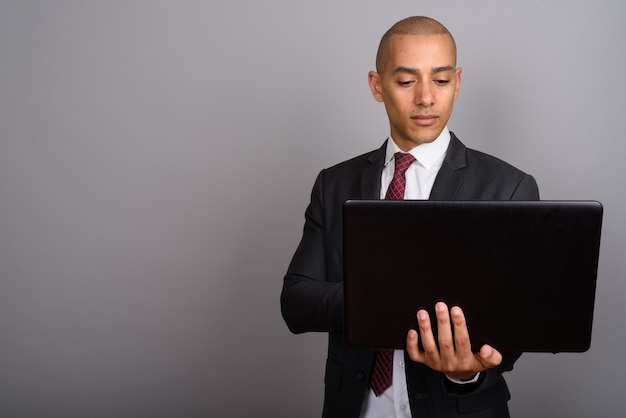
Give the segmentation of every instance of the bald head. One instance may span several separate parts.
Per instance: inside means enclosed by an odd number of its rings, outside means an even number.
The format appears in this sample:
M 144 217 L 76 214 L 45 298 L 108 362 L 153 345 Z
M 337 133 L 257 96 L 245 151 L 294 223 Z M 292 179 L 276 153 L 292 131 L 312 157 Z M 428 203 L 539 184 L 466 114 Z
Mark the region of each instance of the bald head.
M 424 36 L 439 35 L 444 35 L 448 36 L 452 43 L 454 49 L 455 61 L 456 64 L 456 45 L 454 39 L 449 31 L 439 22 L 431 18 L 420 16 L 414 16 L 403 19 L 392 26 L 383 36 L 379 45 L 376 61 L 376 71 L 380 73 L 384 66 L 384 62 L 388 59 L 389 47 L 392 38 L 397 35 L 420 35 Z

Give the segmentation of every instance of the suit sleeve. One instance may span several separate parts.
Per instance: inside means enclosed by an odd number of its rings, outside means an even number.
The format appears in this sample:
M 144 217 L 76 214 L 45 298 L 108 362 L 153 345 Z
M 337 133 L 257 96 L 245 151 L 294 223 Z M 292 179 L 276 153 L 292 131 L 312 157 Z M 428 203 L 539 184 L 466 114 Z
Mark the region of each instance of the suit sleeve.
M 329 268 L 328 264 L 329 250 L 327 246 L 328 224 L 332 209 L 325 209 L 324 194 L 324 170 L 318 176 L 311 194 L 311 201 L 305 212 L 305 224 L 302 238 L 285 275 L 281 297 L 281 311 L 286 324 L 293 333 L 300 333 L 314 331 L 336 333 L 341 333 L 343 329 L 343 283 L 339 280 L 333 281 L 329 279 Z M 330 207 L 330 202 L 326 202 L 326 208 Z

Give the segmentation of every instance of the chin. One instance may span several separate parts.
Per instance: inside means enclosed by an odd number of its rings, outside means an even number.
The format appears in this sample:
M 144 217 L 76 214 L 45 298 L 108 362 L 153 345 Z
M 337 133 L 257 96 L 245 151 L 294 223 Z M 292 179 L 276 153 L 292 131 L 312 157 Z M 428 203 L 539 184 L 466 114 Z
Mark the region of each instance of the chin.
M 427 137 L 417 138 L 412 142 L 414 142 L 416 146 L 422 144 L 434 142 L 434 140 L 439 136 L 434 136 L 436 137 Z
M 422 132 L 418 135 L 413 136 L 415 144 L 430 143 L 434 141 L 438 138 L 441 133 L 442 129 L 433 129 L 428 132 Z

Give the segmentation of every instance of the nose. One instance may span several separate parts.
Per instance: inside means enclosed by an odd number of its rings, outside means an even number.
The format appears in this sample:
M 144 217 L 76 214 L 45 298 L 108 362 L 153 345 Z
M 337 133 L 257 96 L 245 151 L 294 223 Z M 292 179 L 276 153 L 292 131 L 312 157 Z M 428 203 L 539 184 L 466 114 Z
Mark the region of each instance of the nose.
M 417 88 L 415 100 L 417 106 L 429 107 L 434 104 L 434 92 L 433 87 L 429 81 L 423 81 L 417 85 L 416 90 Z

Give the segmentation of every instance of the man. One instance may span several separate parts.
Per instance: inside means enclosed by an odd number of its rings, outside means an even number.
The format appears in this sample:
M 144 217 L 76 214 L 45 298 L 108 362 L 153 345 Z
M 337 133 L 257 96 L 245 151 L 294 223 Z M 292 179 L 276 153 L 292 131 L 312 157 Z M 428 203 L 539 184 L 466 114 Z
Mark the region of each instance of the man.
M 533 200 L 539 198 L 536 182 L 532 177 L 498 159 L 467 148 L 446 127 L 460 89 L 462 69 L 456 67 L 456 46 L 451 34 L 437 21 L 423 17 L 411 17 L 396 23 L 382 38 L 376 60 L 376 70 L 369 73 L 369 86 L 375 99 L 384 104 L 390 122 L 390 137 L 381 148 L 321 171 L 315 183 L 306 212 L 303 236 L 285 276 L 281 302 L 283 316 L 290 330 L 295 333 L 315 331 L 330 333 L 325 382 L 324 417 L 509 417 L 507 402 L 510 396 L 501 373 L 511 369 L 519 354 L 500 353 L 486 344 L 478 353 L 472 353 L 464 316 L 460 307 L 449 308 L 441 302 L 434 306 L 438 335 L 435 341 L 427 310 L 417 312 L 419 330 L 408 331 L 406 350 L 392 352 L 391 377 L 385 386 L 376 389 L 382 352 L 346 347 L 343 336 L 342 234 L 341 205 L 349 198 L 385 198 L 393 180 L 396 162 L 408 157 L 410 162 L 404 174 L 406 185 L 402 199 L 460 200 Z

